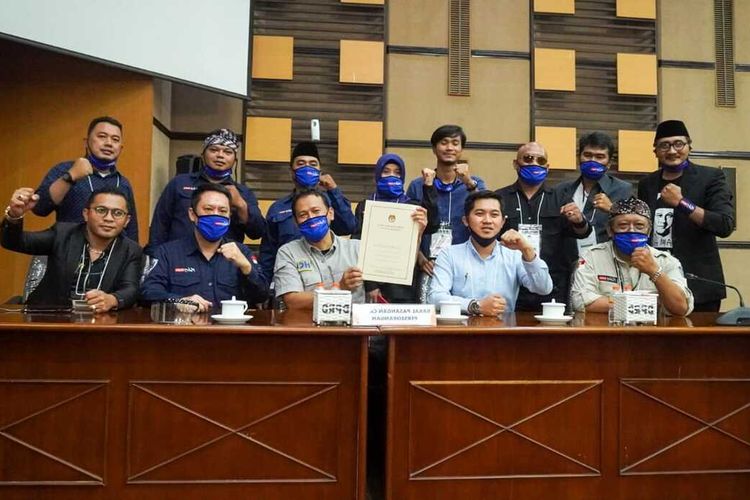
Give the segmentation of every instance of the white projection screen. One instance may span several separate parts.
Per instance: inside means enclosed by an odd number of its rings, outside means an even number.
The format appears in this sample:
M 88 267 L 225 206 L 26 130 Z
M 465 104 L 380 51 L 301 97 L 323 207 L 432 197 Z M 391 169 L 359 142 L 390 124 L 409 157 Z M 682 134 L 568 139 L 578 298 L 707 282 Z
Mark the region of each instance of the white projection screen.
M 244 97 L 248 95 L 251 0 L 3 0 L 0 4 L 0 35 L 10 39 L 49 48 L 171 80 L 204 87 L 224 93 Z

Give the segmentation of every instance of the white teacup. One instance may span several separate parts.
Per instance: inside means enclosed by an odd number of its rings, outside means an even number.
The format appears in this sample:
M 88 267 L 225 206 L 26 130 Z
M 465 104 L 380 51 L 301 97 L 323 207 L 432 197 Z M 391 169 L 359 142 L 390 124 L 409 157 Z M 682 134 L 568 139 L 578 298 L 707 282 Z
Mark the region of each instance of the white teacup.
M 565 303 L 557 303 L 553 298 L 551 302 L 542 303 L 543 308 L 542 315 L 548 318 L 560 318 L 564 316 L 565 309 L 566 305 Z
M 233 296 L 231 300 L 225 300 L 221 301 L 222 309 L 222 316 L 230 318 L 233 317 L 242 317 L 248 308 L 248 305 L 246 301 L 238 300 Z
M 445 301 L 440 303 L 440 313 L 442 317 L 451 318 L 456 318 L 461 317 L 461 303 L 456 301 Z

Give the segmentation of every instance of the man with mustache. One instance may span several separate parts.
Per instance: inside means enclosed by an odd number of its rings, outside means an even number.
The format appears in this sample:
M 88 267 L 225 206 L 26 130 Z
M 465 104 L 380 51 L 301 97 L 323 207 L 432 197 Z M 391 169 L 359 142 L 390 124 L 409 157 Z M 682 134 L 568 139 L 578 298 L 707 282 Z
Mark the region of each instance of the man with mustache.
M 499 316 L 515 310 L 516 300 L 521 284 L 534 293 L 545 295 L 552 291 L 553 286 L 547 265 L 539 256 L 533 246 L 522 234 L 512 229 L 505 232 L 498 242 L 498 237 L 504 221 L 502 201 L 497 193 L 485 190 L 472 193 L 465 200 L 463 222 L 471 235 L 468 241 L 447 248 L 438 256 L 428 298 L 429 302 L 435 304 L 450 300 L 460 301 L 462 311 L 474 315 Z
M 87 134 L 83 141 L 85 155 L 73 161 L 65 161 L 51 168 L 35 192 L 39 198 L 32 212 L 39 216 L 46 216 L 55 211 L 57 222 L 83 222 L 82 213 L 92 192 L 103 188 L 118 188 L 125 194 L 128 206 L 127 210 L 131 221 L 125 229 L 125 235 L 134 241 L 138 242 L 138 228 L 134 196 L 130 182 L 117 170 L 117 162 L 123 150 L 123 125 L 116 119 L 109 116 L 102 116 L 93 119 L 89 124 Z
M 591 312 L 609 312 L 609 296 L 622 290 L 645 291 L 657 291 L 662 305 L 669 314 L 687 316 L 693 309 L 693 295 L 687 284 L 680 262 L 668 253 L 655 249 L 647 244 L 651 228 L 651 215 L 649 207 L 645 202 L 632 197 L 614 203 L 610 209 L 608 231 L 612 240 L 594 246 L 582 256 L 574 276 L 571 292 L 573 310 Z
M 694 164 L 689 158 L 692 142 L 685 124 L 677 120 L 667 120 L 658 125 L 654 141 L 654 153 L 659 163 L 659 169 L 641 179 L 638 185 L 638 197 L 648 203 L 653 218 L 672 216 L 671 234 L 660 234 L 654 241 L 655 246 L 672 254 L 681 262 L 686 272 L 711 280 L 723 283 L 724 277 L 716 237 L 727 238 L 735 230 L 734 209 L 734 198 L 723 173 L 720 169 Z M 719 311 L 721 300 L 727 296 L 724 286 L 689 279 L 690 287 L 695 295 L 695 311 Z

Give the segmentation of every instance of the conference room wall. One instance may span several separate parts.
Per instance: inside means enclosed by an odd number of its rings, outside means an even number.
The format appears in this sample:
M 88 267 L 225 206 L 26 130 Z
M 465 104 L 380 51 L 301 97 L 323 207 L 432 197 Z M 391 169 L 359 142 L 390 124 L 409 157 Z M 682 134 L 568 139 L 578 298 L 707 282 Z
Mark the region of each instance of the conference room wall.
M 151 179 L 149 221 L 151 220 L 154 208 L 163 189 L 174 173 L 170 166 L 170 138 L 164 131 L 155 125 L 152 125 Z M 171 127 L 171 116 L 172 82 L 154 78 L 153 82 L 154 94 L 154 119 L 159 121 L 168 131 Z
M 0 190 L 0 200 L 6 203 L 14 189 L 21 186 L 36 187 L 45 173 L 55 164 L 81 156 L 88 123 L 92 117 L 108 114 L 117 117 L 124 125 L 124 150 L 118 166 L 133 184 L 139 213 L 140 238 L 143 242 L 147 236 L 152 132 L 152 87 L 151 78 L 87 61 L 0 39 L 0 58 L 3 62 L 3 69 L 0 73 L 0 107 L 2 114 L 0 121 L 0 176 L 3 180 Z M 0 301 L 21 293 L 29 258 L 0 249 L 1 267 L 4 279 L 0 281 Z M 30 216 L 25 220 L 25 228 L 36 230 L 50 226 L 55 221 L 52 215 L 45 218 Z

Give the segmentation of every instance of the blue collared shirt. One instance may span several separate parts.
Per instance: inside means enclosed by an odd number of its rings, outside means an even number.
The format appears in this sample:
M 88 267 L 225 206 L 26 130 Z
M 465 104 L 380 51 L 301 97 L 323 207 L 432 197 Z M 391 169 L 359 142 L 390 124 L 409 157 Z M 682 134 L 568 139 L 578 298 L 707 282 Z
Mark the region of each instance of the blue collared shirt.
M 188 209 L 191 205 L 191 198 L 194 191 L 202 184 L 209 182 L 200 171 L 188 174 L 180 174 L 174 177 L 165 187 L 157 203 L 153 216 L 150 228 L 148 244 L 144 250 L 148 255 L 152 255 L 156 247 L 165 242 L 181 238 L 193 232 L 194 224 L 189 220 Z M 229 180 L 234 185 L 247 205 L 247 224 L 240 223 L 236 210 L 232 210 L 227 238 L 236 241 L 243 242 L 245 235 L 253 239 L 261 238 L 265 234 L 266 226 L 266 221 L 259 208 L 255 194 L 247 186 Z
M 292 213 L 291 203 L 294 193 L 290 193 L 274 202 L 269 208 L 266 217 L 268 225 L 267 231 L 260 245 L 260 263 L 265 276 L 272 279 L 276 255 L 280 247 L 285 244 L 301 237 Z M 357 221 L 351 209 L 351 203 L 343 194 L 339 187 L 325 192 L 334 211 L 334 219 L 331 225 L 331 229 L 337 236 L 351 235 L 357 228 Z
M 480 300 L 490 294 L 497 293 L 506 300 L 506 311 L 513 312 L 521 284 L 536 294 L 545 295 L 552 291 L 553 285 L 546 263 L 537 256 L 530 262 L 523 261 L 521 252 L 505 248 L 498 241 L 488 259 L 482 259 L 470 240 L 464 243 L 452 246 L 441 252 L 436 261 L 433 278 L 427 300 L 436 305 L 447 300 L 455 300 L 461 303 L 462 311 L 466 311 L 471 300 Z
M 72 167 L 74 161 L 66 161 L 58 164 L 51 168 L 35 192 L 39 195 L 39 199 L 32 212 L 39 216 L 46 216 L 55 211 L 57 222 L 70 222 L 79 223 L 84 222 L 82 212 L 92 192 L 101 188 L 114 188 L 118 187 L 126 194 L 128 205 L 128 211 L 131 216 L 130 221 L 122 232 L 133 241 L 138 242 L 138 225 L 135 202 L 132 188 L 128 180 L 114 168 L 102 177 L 94 167 L 94 173 L 78 181 L 72 185 L 62 201 L 59 205 L 55 205 L 50 196 L 49 189 L 53 183 Z
M 252 265 L 252 269 L 249 275 L 243 275 L 241 271 L 219 253 L 214 254 L 210 260 L 206 260 L 197 243 L 193 232 L 189 236 L 162 244 L 154 250 L 155 265 L 147 275 L 141 287 L 141 296 L 143 300 L 150 302 L 176 299 L 196 294 L 209 301 L 216 307 L 221 301 L 230 299 L 234 296 L 252 304 L 264 302 L 268 296 L 268 284 L 250 249 L 245 244 L 237 243 L 239 248 Z

